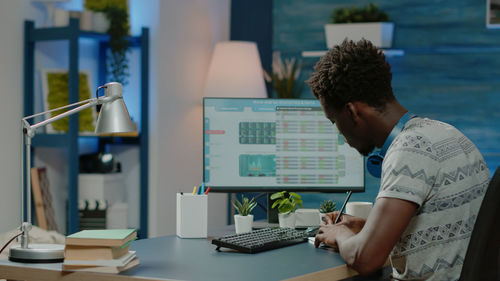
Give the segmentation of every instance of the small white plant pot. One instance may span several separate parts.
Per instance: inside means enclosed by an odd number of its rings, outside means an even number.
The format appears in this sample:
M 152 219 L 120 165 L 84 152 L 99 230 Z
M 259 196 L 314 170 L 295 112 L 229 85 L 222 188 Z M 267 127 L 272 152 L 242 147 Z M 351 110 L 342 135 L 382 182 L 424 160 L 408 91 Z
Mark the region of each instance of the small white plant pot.
M 254 216 L 252 215 L 243 216 L 239 215 L 234 215 L 235 226 L 236 234 L 247 233 L 252 231 L 253 222 Z
M 107 18 L 105 13 L 101 12 L 97 12 L 93 13 L 93 28 L 92 28 L 95 32 L 106 33 L 108 30 L 110 25 L 110 21 Z
M 334 45 L 338 45 L 342 43 L 346 37 L 350 40 L 356 42 L 364 38 L 372 42 L 374 46 L 384 48 L 391 48 L 394 28 L 394 23 L 388 22 L 376 22 L 374 23 L 348 23 L 326 24 L 325 27 L 325 35 L 328 49 L 332 48 Z
M 296 218 L 296 214 L 292 212 L 293 213 L 289 213 L 285 214 L 281 213 L 278 214 L 279 222 L 279 226 L 282 228 L 295 228 Z

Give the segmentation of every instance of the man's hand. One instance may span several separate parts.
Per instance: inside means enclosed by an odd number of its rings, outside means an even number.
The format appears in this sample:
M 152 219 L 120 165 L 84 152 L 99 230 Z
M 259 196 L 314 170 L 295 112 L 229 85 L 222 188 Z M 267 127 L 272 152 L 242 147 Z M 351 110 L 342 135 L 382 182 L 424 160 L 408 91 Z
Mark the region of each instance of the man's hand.
M 337 224 L 333 224 L 336 218 L 339 214 L 339 211 L 326 214 L 323 218 L 323 221 L 319 229 L 315 239 L 315 247 L 319 247 L 322 242 L 327 245 L 338 249 L 337 242 L 337 238 L 339 235 L 346 236 L 352 236 L 360 232 L 366 222 L 365 219 L 360 218 L 344 214 L 341 215 L 340 220 Z
M 394 198 L 388 198 L 382 197 L 377 199 L 371 212 L 367 220 L 343 214 L 340 221 L 336 224 L 331 224 L 337 216 L 338 212 L 328 213 L 325 218 L 325 221 L 319 229 L 315 241 L 315 246 L 318 247 L 322 242 L 330 246 L 337 247 L 340 254 L 347 264 L 356 270 L 361 274 L 369 274 L 373 272 L 384 264 L 394 246 L 408 225 L 418 206 L 417 204 L 410 201 Z

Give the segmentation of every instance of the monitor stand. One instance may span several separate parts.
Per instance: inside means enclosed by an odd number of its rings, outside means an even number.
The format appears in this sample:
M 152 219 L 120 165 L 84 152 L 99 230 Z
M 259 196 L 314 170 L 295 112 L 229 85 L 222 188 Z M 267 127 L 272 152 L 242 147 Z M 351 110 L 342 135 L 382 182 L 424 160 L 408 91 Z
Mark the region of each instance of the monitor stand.
M 270 198 L 272 193 L 268 193 L 267 196 L 267 219 L 269 224 L 279 224 L 278 211 L 278 209 L 276 208 L 271 208 L 273 202 Z
M 277 208 L 271 208 L 273 202 L 270 198 L 272 194 L 273 193 L 261 193 L 255 198 L 266 196 L 266 206 L 260 205 L 263 209 L 265 209 L 267 216 L 267 220 L 258 221 L 254 221 L 253 228 L 254 229 L 260 229 L 270 227 L 279 227 L 278 211 Z

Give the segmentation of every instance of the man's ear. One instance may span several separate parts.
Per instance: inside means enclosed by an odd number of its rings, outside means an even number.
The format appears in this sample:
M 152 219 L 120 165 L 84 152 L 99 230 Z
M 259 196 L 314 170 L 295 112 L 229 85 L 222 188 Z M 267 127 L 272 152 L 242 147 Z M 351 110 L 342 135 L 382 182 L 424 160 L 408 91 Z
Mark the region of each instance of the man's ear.
M 356 124 L 359 122 L 360 115 L 361 113 L 359 110 L 358 105 L 357 103 L 349 102 L 345 104 L 345 109 L 353 122 Z

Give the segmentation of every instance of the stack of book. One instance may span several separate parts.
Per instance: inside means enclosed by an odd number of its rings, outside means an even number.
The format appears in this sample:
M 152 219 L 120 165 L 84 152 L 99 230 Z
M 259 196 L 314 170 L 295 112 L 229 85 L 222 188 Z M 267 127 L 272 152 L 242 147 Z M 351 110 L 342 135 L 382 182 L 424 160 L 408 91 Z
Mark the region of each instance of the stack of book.
M 65 258 L 63 264 L 63 270 L 76 271 L 82 271 L 116 273 L 129 269 L 138 265 L 139 261 L 134 252 L 129 250 L 130 244 L 137 236 L 135 229 L 107 229 L 105 230 L 84 230 L 66 237 L 65 248 Z

